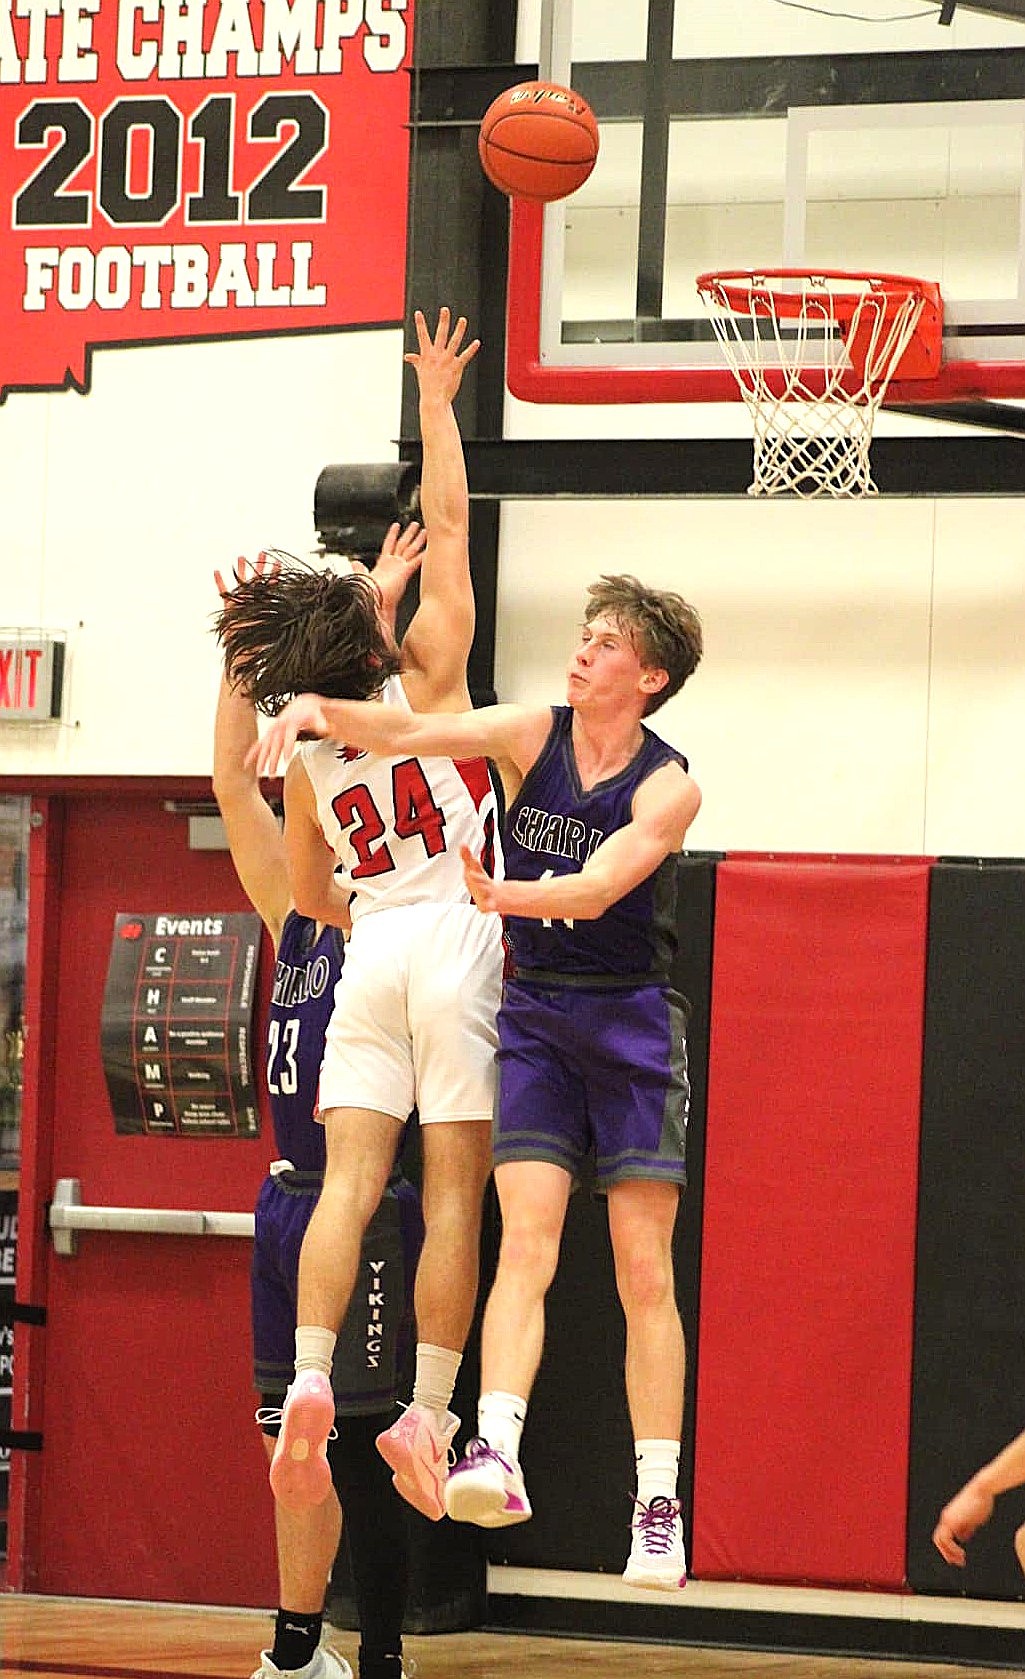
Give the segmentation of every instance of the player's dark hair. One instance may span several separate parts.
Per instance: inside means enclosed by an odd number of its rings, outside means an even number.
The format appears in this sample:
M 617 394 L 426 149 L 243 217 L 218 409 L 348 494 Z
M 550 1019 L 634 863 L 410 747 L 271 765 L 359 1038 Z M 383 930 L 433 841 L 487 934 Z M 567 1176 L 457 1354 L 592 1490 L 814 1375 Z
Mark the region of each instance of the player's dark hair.
M 703 653 L 703 638 L 700 617 L 694 607 L 675 592 L 647 588 L 631 575 L 603 575 L 589 587 L 585 616 L 585 624 L 602 615 L 612 618 L 630 638 L 644 668 L 667 670 L 668 682 L 646 704 L 644 716 L 653 713 L 678 691 L 697 667 Z
M 224 652 L 226 677 L 264 713 L 274 717 L 294 695 L 311 691 L 335 699 L 368 699 L 380 692 L 386 680 L 400 669 L 397 649 L 387 641 L 378 620 L 378 592 L 368 576 L 360 573 L 341 575 L 313 567 L 291 555 L 268 550 L 268 558 L 279 562 L 279 569 L 251 576 L 236 584 L 213 625 Z

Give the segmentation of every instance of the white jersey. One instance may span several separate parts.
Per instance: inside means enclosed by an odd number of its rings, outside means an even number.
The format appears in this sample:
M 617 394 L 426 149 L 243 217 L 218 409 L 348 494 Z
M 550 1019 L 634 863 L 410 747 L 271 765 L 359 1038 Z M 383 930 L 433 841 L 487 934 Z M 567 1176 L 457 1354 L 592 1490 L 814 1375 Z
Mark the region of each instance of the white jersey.
M 350 907 L 353 921 L 369 911 L 418 903 L 469 903 L 459 849 L 465 844 L 495 878 L 503 876 L 498 803 L 485 758 L 455 760 L 443 757 L 385 757 L 329 739 L 302 743 L 300 754 L 312 785 L 321 829 L 338 862 L 338 885 L 355 893 Z M 383 689 L 382 703 L 410 708 L 400 677 L 392 676 Z

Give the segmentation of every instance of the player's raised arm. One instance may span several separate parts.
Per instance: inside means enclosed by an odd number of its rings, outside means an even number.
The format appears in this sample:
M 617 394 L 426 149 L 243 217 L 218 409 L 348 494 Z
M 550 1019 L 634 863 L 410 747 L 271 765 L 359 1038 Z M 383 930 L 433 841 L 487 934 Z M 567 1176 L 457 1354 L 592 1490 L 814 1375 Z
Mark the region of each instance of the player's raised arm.
M 416 709 L 450 710 L 469 705 L 465 671 L 475 626 L 475 605 L 469 566 L 469 498 L 462 443 L 453 405 L 465 370 L 480 346 L 476 339 L 463 346 L 468 323 L 461 316 L 452 327 L 449 309 L 441 308 L 433 338 L 421 311 L 414 316 L 418 347 L 403 358 L 416 370 L 419 388 L 419 417 L 423 449 L 420 500 L 428 544 L 420 579 L 420 603 L 403 640 L 403 674 L 412 677 L 416 690 L 410 697 Z
M 277 819 L 261 793 L 252 755 L 258 737 L 256 711 L 251 699 L 222 673 L 215 717 L 212 784 L 227 837 L 231 859 L 244 891 L 267 927 L 276 949 L 290 904 L 290 891 L 284 845 Z M 262 554 L 252 567 L 243 557 L 237 561 L 236 580 L 242 582 L 249 574 L 264 575 L 270 564 Z M 231 610 L 232 588 L 219 571 L 214 578 L 222 603 L 222 616 Z

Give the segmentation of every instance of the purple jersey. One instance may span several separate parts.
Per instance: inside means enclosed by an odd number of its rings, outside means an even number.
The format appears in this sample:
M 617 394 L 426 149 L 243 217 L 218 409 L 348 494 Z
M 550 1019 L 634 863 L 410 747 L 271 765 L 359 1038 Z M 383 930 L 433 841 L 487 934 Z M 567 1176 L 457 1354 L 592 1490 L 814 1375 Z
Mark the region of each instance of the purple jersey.
M 585 792 L 581 785 L 572 740 L 572 708 L 552 707 L 553 722 L 546 744 L 527 775 L 506 817 L 504 845 L 507 879 L 535 880 L 578 872 L 603 840 L 632 820 L 632 802 L 640 785 L 660 766 L 674 761 L 687 770 L 687 759 L 645 727 L 643 743 L 628 766 Z M 642 882 L 598 918 L 570 924 L 509 915 L 505 921 L 519 978 L 581 985 L 667 983 L 676 947 L 677 856 L 671 854 Z
M 326 925 L 317 939 L 315 922 L 291 910 L 285 920 L 278 949 L 267 1029 L 267 1076 L 277 1151 L 300 1171 L 324 1172 L 326 1149 L 323 1127 L 313 1120 L 326 1031 L 344 955 L 344 942 L 340 930 Z

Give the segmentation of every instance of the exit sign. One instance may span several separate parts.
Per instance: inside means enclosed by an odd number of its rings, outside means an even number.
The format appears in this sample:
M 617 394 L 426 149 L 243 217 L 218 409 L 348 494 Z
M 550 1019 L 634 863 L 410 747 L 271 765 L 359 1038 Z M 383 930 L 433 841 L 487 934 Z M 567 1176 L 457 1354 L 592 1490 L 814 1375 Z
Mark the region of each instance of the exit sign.
M 60 632 L 0 629 L 0 721 L 53 721 L 61 716 L 65 654 L 65 636 Z

